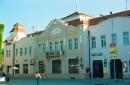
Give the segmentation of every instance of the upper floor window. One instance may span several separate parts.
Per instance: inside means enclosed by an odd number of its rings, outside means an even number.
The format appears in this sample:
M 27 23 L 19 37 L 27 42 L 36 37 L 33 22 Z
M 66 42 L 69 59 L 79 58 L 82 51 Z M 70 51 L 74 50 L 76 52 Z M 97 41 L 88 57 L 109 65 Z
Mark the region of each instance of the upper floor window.
M 16 57 L 18 54 L 18 49 L 16 49 Z
M 43 45 L 43 54 L 45 51 L 45 47 L 46 47 L 44 43 Z
M 27 48 L 25 46 L 25 56 L 27 53 Z
M 63 50 L 64 49 L 64 45 L 63 41 L 60 41 L 60 50 Z
M 52 45 L 53 47 L 53 43 L 51 41 L 49 47 L 50 45 L 49 49 L 51 53 L 53 50 Z
M 55 43 L 55 51 L 57 52 L 59 50 L 58 45 L 60 43 L 56 42 Z
M 129 32 L 123 32 L 123 41 L 124 45 L 128 45 L 129 43 Z
M 20 56 L 22 56 L 23 51 L 22 50 L 24 49 L 20 48 Z
M 32 52 L 32 47 L 29 47 L 29 53 L 31 56 Z
M 10 50 L 7 52 L 9 52 L 8 56 L 9 54 L 9 58 L 11 54 L 10 51 Z
M 112 43 L 115 43 L 117 46 L 117 35 L 115 34 L 113 34 L 111 35 Z
M 78 38 L 75 38 L 74 41 L 74 48 L 77 49 L 78 49 Z
M 68 42 L 69 49 L 71 50 L 72 48 L 73 42 L 72 44 L 72 39 L 69 39 Z
M 96 37 L 93 37 L 91 38 L 92 42 L 92 48 L 96 48 Z
M 8 57 L 8 49 L 6 52 L 6 57 Z
M 107 36 L 103 35 L 101 37 L 101 47 L 106 47 L 106 37 Z

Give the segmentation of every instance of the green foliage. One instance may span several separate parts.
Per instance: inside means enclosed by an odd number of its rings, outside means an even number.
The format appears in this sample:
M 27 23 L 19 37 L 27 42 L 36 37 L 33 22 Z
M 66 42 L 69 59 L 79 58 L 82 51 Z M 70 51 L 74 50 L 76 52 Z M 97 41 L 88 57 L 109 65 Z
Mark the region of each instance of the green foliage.
M 0 24 L 0 68 L 1 70 L 2 62 L 2 44 L 3 36 L 4 24 Z
M 4 28 L 4 24 L 0 24 L 0 31 L 3 31 Z

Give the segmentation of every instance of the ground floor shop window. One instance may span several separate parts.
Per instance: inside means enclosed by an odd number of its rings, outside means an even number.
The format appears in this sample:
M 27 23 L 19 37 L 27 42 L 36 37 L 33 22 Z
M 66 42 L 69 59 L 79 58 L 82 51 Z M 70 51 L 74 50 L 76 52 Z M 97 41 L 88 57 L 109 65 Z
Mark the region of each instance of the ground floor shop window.
M 78 58 L 71 58 L 73 59 L 69 59 L 68 62 L 69 73 L 79 73 L 79 63 Z
M 28 64 L 23 64 L 23 72 L 24 74 L 28 74 Z
M 45 69 L 44 61 L 39 61 L 39 73 L 44 73 Z
M 53 60 L 52 63 L 52 72 L 53 74 L 57 74 L 61 73 L 61 60 Z
M 18 69 L 15 69 L 15 74 L 19 74 L 19 72 L 20 68 L 18 67 L 20 67 L 19 64 L 17 64 L 14 66 Z

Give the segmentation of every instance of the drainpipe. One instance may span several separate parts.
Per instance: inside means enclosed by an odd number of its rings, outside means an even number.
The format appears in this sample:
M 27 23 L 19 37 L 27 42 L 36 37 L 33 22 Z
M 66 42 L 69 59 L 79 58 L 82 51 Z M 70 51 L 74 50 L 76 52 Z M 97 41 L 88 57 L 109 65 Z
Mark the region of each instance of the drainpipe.
M 12 73 L 13 78 L 15 75 L 15 68 L 14 70 L 15 64 L 15 41 L 13 44 L 13 58 L 12 67 L 13 65 L 12 70 L 13 68 Z
M 90 53 L 90 34 L 89 25 L 88 27 L 88 39 L 89 51 L 88 49 L 89 53 L 89 66 L 90 70 L 89 74 L 89 78 L 91 78 L 91 60 L 90 56 L 91 58 Z

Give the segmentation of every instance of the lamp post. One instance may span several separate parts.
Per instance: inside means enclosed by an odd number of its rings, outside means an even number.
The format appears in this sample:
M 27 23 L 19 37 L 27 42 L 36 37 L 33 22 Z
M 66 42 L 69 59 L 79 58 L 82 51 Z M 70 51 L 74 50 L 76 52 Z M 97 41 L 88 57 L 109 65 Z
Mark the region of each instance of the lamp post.
M 113 57 L 113 62 L 114 66 L 113 71 L 114 69 L 114 79 L 116 79 L 116 64 L 115 59 L 116 55 L 113 56 L 111 53 L 111 57 Z M 116 44 L 113 39 L 111 44 L 110 42 L 110 47 L 111 49 L 115 49 L 116 45 Z M 111 22 L 112 34 L 113 37 L 113 27 L 114 29 L 113 25 L 114 25 L 113 21 L 113 17 L 111 17 Z M 103 17 L 106 19 L 108 19 L 110 17 L 104 16 L 101 14 L 99 15 Z M 112 15 L 112 12 L 110 10 L 110 15 Z M 114 54 L 115 54 L 115 53 L 114 52 Z
M 127 0 L 126 1 L 126 12 L 127 10 Z
M 114 69 L 114 79 L 116 79 L 116 61 L 115 63 L 116 58 L 115 60 L 116 55 L 113 56 Z M 116 42 L 115 44 L 114 40 L 112 40 L 112 44 L 114 44 L 114 49 L 116 46 Z M 113 16 L 112 18 L 112 35 L 113 33 Z M 112 12 L 110 11 L 111 16 L 112 14 Z

